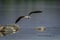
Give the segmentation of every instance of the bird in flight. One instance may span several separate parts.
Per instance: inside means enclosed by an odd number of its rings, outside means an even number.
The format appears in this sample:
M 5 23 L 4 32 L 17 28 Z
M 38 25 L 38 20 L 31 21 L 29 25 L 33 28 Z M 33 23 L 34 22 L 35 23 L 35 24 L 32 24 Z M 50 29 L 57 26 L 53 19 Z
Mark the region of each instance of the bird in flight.
M 30 15 L 37 13 L 42 13 L 42 11 L 33 11 L 29 13 L 28 16 L 22 16 L 18 17 L 18 18 L 15 22 L 15 24 L 19 22 L 19 20 L 21 20 L 23 18 L 27 18 L 27 19 L 31 18 Z

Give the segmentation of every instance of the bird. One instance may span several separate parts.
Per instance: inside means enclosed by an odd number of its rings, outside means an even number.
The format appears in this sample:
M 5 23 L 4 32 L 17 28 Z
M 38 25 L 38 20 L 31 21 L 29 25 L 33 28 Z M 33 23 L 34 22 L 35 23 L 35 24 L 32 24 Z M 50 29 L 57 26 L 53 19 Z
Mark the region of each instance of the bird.
M 15 20 L 15 24 L 19 22 L 19 20 L 21 20 L 23 18 L 30 19 L 32 14 L 37 13 L 42 13 L 42 11 L 33 11 L 29 13 L 28 16 L 22 16 L 18 17 L 16 21 Z

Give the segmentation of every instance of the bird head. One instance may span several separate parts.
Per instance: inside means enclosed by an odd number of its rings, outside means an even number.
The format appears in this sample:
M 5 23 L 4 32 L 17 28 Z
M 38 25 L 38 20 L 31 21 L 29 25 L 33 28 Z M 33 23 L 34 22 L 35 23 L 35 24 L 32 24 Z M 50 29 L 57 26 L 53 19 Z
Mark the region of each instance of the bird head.
M 29 19 L 32 17 L 28 16 L 23 17 Z

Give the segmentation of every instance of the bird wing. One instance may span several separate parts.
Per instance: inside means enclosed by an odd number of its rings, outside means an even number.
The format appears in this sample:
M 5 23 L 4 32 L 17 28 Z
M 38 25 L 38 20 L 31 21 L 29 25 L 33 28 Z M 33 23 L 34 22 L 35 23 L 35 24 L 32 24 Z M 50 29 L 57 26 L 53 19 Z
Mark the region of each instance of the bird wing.
M 22 16 L 18 17 L 18 18 L 15 22 L 15 24 L 20 20 L 26 16 Z
M 31 12 L 28 14 L 29 16 L 34 13 L 42 13 L 42 11 L 34 11 L 32 12 Z

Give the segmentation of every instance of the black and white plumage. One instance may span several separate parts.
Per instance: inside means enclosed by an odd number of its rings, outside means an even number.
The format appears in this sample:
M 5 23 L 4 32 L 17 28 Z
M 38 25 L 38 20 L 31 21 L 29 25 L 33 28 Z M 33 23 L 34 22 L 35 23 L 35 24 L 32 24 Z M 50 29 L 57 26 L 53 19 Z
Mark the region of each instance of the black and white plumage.
M 19 22 L 18 21 L 22 19 L 23 18 L 28 18 L 26 19 L 32 18 L 29 16 L 35 13 L 42 13 L 42 11 L 33 11 L 29 13 L 28 16 L 20 16 L 15 22 L 15 24 Z
M 22 18 L 26 18 L 27 19 L 32 18 L 29 16 L 22 16 L 18 17 L 18 18 L 15 22 L 15 24 L 19 22 L 18 21 L 22 19 Z

